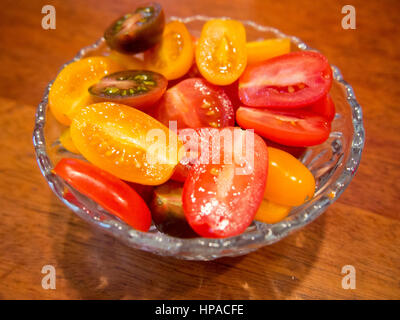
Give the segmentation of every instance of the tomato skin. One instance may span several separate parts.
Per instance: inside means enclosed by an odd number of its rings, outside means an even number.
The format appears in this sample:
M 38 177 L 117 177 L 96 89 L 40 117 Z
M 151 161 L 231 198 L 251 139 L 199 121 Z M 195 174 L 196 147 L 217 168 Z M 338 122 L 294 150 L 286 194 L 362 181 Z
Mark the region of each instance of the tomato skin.
M 93 104 L 81 109 L 74 117 L 71 126 L 71 136 L 75 145 L 80 152 L 88 161 L 123 180 L 146 185 L 158 185 L 168 181 L 179 161 L 178 151 L 181 146 L 176 134 L 148 115 L 134 108 L 109 102 Z M 157 139 L 162 134 L 159 139 L 165 139 L 166 145 L 160 140 L 154 141 L 153 137 Z M 161 147 L 165 152 L 156 147 Z
M 307 108 L 310 110 L 310 111 L 322 116 L 323 117 L 328 121 L 332 121 L 334 119 L 336 111 L 335 109 L 335 105 L 333 101 L 333 100 L 329 94 L 328 94 Z
M 327 94 L 332 84 L 332 71 L 327 59 L 322 54 L 312 51 L 300 51 L 293 52 L 280 56 L 249 66 L 241 76 L 239 82 L 239 95 L 240 99 L 244 105 L 253 107 L 274 108 L 297 108 L 309 105 L 317 101 Z
M 306 166 L 293 156 L 286 152 L 272 147 L 268 147 L 269 156 L 268 175 L 264 196 L 269 201 L 285 206 L 298 206 L 309 200 L 313 197 L 315 190 L 315 178 Z
M 254 135 L 254 164 L 250 167 L 246 160 L 245 168 L 253 168 L 248 174 L 238 175 L 235 170 L 239 167 L 236 163 L 228 164 L 223 162 L 219 164 L 196 162 L 191 169 L 185 182 L 182 196 L 183 206 L 186 218 L 193 230 L 201 236 L 212 238 L 223 238 L 237 235 L 241 233 L 251 224 L 263 197 L 267 177 L 268 163 L 268 149 L 260 136 Z M 224 152 L 228 152 L 222 146 L 219 151 L 222 160 Z M 239 130 L 238 128 L 225 128 L 219 130 Z
M 138 7 L 135 11 L 117 19 L 107 28 L 104 34 L 104 37 L 109 47 L 123 54 L 132 54 L 144 51 L 152 47 L 160 41 L 163 31 L 165 23 L 164 13 L 159 3 L 148 3 L 141 7 Z
M 151 224 L 151 213 L 143 199 L 131 188 L 124 182 L 112 175 L 82 160 L 70 158 L 64 158 L 59 161 L 54 169 L 55 173 L 62 178 L 75 189 L 101 205 L 105 209 L 125 222 L 135 229 L 146 232 L 149 228 Z
M 186 27 L 182 22 L 176 21 L 170 21 L 165 27 L 161 42 L 144 53 L 144 60 L 146 69 L 160 73 L 170 80 L 178 79 L 186 74 L 192 66 L 194 57 L 194 48 L 192 38 Z
M 168 89 L 156 107 L 152 115 L 162 123 L 168 127 L 169 121 L 177 121 L 177 125 L 178 129 L 183 128 L 214 127 L 218 128 L 230 126 L 234 125 L 234 113 L 231 101 L 222 88 L 211 84 L 201 78 L 190 78 L 182 81 L 172 88 Z
M 283 145 L 302 147 L 317 145 L 322 143 L 328 139 L 331 129 L 330 122 L 312 112 L 305 110 L 273 110 L 257 108 L 240 107 L 236 113 L 236 120 L 241 127 L 247 129 L 254 129 L 256 133 L 270 140 Z
M 264 198 L 256 214 L 255 219 L 256 220 L 265 223 L 269 224 L 273 224 L 278 222 L 284 219 L 289 213 L 292 207 L 288 206 L 280 205 L 270 201 Z
M 172 181 L 168 181 L 168 182 L 155 188 L 150 205 L 153 220 L 158 230 L 162 232 L 176 237 L 187 238 L 193 238 L 197 236 L 195 232 L 191 229 L 186 220 L 182 205 L 182 195 L 183 185 L 184 184 Z
M 275 39 L 268 39 L 260 41 L 254 41 L 246 43 L 247 55 L 247 65 L 253 64 L 267 60 L 274 57 L 289 53 L 290 51 L 290 38 L 277 38 Z
M 227 85 L 231 84 L 238 79 L 245 69 L 247 61 L 246 42 L 246 34 L 244 26 L 241 22 L 233 20 L 214 19 L 206 22 L 202 29 L 201 35 L 196 45 L 196 54 L 195 52 L 196 63 L 200 72 L 205 79 L 211 83 L 218 85 Z
M 77 154 L 79 154 L 79 151 L 73 143 L 70 132 L 70 128 L 66 128 L 62 133 L 59 138 L 59 140 L 61 144 L 64 148 L 70 152 Z

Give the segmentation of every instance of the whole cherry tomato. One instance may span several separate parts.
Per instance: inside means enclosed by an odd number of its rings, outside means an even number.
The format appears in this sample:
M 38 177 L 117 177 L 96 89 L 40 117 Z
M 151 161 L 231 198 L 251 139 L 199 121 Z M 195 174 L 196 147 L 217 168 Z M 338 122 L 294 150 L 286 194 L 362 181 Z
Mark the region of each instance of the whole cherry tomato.
M 62 178 L 75 189 L 101 205 L 105 209 L 119 218 L 134 228 L 141 231 L 148 231 L 151 224 L 151 213 L 143 199 L 130 187 L 124 182 L 105 171 L 83 160 L 68 158 L 64 158 L 59 161 L 54 169 L 55 173 Z
M 247 64 L 249 65 L 267 60 L 274 57 L 289 53 L 290 51 L 290 38 L 278 38 L 276 39 L 268 39 L 260 41 L 254 41 L 246 43 L 247 55 Z
M 268 147 L 269 158 L 268 175 L 264 197 L 271 202 L 285 206 L 298 206 L 309 200 L 313 197 L 315 190 L 315 178 L 306 166 L 290 154 L 284 151 L 272 147 Z

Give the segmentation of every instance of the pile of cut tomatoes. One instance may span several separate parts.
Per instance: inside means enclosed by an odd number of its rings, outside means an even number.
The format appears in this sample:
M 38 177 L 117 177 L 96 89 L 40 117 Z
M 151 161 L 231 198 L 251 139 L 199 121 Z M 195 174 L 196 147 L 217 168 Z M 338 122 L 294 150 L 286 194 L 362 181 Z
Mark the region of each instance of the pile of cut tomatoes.
M 178 237 L 197 237 L 224 238 L 241 234 L 255 220 L 271 224 L 281 221 L 288 215 L 292 207 L 301 205 L 312 198 L 316 188 L 314 176 L 297 158 L 307 147 L 323 143 L 329 136 L 336 109 L 329 93 L 332 83 L 332 71 L 327 59 L 320 53 L 312 51 L 290 51 L 290 40 L 285 38 L 247 42 L 245 29 L 241 22 L 229 19 L 212 19 L 204 24 L 199 38 L 194 37 L 180 20 L 166 23 L 162 7 L 156 3 L 148 3 L 118 19 L 107 28 L 104 35 L 108 48 L 104 55 L 87 57 L 67 65 L 58 75 L 49 92 L 49 107 L 55 118 L 66 127 L 59 139 L 62 147 L 79 156 L 60 159 L 53 172 L 64 179 L 68 185 L 95 201 L 105 209 L 137 230 L 148 231 L 152 221 L 161 232 Z M 67 189 L 64 196 L 71 201 L 78 201 Z

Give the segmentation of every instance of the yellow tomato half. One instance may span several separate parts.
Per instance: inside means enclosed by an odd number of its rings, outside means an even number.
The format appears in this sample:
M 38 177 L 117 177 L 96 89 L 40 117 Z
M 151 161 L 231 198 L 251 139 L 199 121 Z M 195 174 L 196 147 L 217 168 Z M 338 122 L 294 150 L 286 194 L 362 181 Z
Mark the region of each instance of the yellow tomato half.
M 205 78 L 210 82 L 217 85 L 227 85 L 231 84 L 240 77 L 246 66 L 247 57 L 246 48 L 246 34 L 245 29 L 242 23 L 234 20 L 215 19 L 209 21 L 204 24 L 201 34 L 196 46 L 196 63 L 201 74 Z
M 247 64 L 252 64 L 263 61 L 267 60 L 276 56 L 282 55 L 290 52 L 290 38 L 284 38 L 280 39 L 279 38 L 275 39 L 268 39 L 261 41 L 255 41 L 246 43 L 247 53 Z
M 132 107 L 108 102 L 104 102 L 82 107 L 74 117 L 70 128 L 72 140 L 79 151 L 89 162 L 121 179 L 145 185 L 158 185 L 168 181 L 179 161 L 178 150 L 183 146 L 178 140 L 177 135 L 152 117 Z
M 194 57 L 194 49 L 192 37 L 184 24 L 178 21 L 172 21 L 165 26 L 161 42 L 149 50 L 144 53 L 144 58 L 146 69 L 160 73 L 166 77 L 169 80 L 180 78 L 188 72 L 192 65 Z
M 275 203 L 286 206 L 298 206 L 302 204 L 313 197 L 315 190 L 315 181 L 314 177 L 307 167 L 303 165 L 300 161 L 290 154 L 279 149 L 268 147 L 269 157 L 268 177 L 264 197 L 268 200 Z
M 63 124 L 68 125 L 71 123 L 71 119 L 75 110 L 87 105 L 93 103 L 91 96 L 88 91 L 89 87 L 97 82 L 106 75 L 124 69 L 110 58 L 101 56 L 95 56 L 82 59 L 74 62 L 68 65 L 59 73 L 51 87 L 49 95 L 49 106 L 51 111 L 57 120 Z

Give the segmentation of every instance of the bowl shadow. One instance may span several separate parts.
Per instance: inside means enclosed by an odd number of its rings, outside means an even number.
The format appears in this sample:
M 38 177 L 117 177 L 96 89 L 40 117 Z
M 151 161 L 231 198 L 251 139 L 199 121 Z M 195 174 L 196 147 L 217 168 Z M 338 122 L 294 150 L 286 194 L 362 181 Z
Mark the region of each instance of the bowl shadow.
M 65 234 L 62 241 L 53 243 L 53 248 L 58 268 L 62 269 L 63 276 L 68 286 L 74 289 L 80 299 L 283 299 L 288 298 L 307 276 L 318 254 L 321 242 L 324 237 L 325 216 L 323 215 L 304 229 L 295 233 L 275 244 L 267 246 L 247 255 L 233 258 L 221 258 L 210 262 L 178 260 L 174 258 L 160 256 L 128 247 L 120 241 L 85 222 L 71 212 L 65 211 L 68 216 L 61 220 L 67 224 Z M 50 214 L 50 225 L 52 230 L 57 230 L 60 219 Z M 56 210 L 61 209 L 58 201 L 54 196 L 52 206 Z

